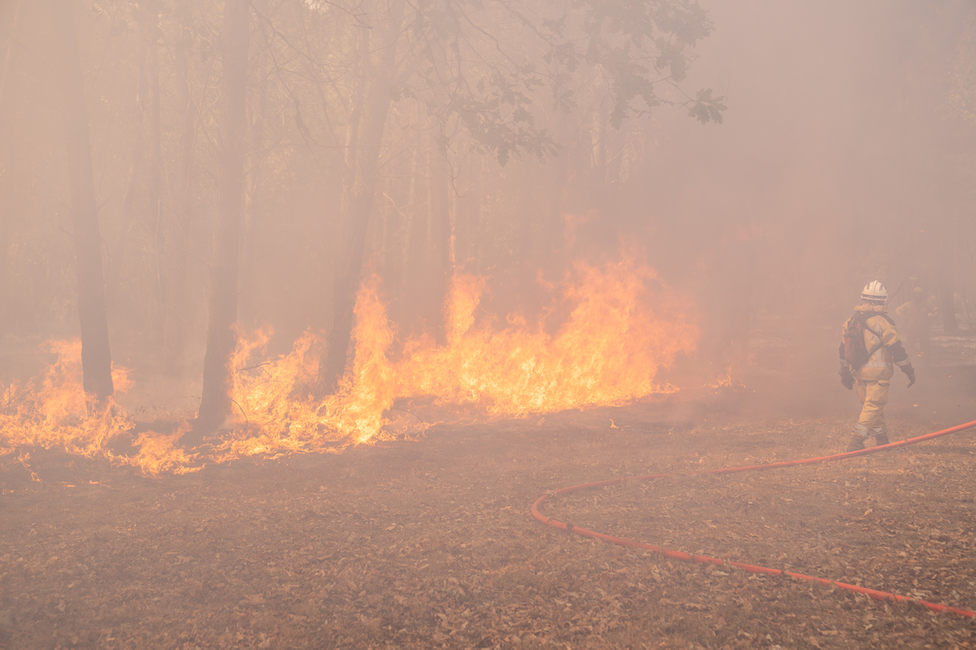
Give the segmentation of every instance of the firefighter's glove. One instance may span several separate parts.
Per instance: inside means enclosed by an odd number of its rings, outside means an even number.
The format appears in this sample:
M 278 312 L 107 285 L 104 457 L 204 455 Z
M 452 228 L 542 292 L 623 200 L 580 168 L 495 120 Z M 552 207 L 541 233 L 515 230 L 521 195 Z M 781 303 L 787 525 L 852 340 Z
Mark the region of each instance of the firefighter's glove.
M 907 376 L 909 380 L 907 387 L 911 387 L 915 383 L 916 379 L 916 375 L 913 367 L 910 363 L 900 368 Z
M 839 369 L 840 380 L 843 386 L 848 390 L 852 390 L 854 385 L 854 380 L 849 366 L 841 366 L 840 371 Z

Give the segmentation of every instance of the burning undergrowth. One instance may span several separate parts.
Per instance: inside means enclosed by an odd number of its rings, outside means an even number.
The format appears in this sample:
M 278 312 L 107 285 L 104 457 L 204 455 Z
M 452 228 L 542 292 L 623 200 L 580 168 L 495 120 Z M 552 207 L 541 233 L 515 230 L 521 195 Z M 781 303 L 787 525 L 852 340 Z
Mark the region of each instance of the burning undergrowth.
M 367 444 L 404 437 L 404 432 L 394 416 L 394 404 L 420 400 L 453 410 L 456 420 L 462 412 L 485 418 L 542 414 L 571 409 L 625 404 L 655 393 L 676 391 L 678 387 L 657 382 L 658 372 L 696 349 L 698 334 L 692 301 L 661 283 L 653 269 L 629 257 L 599 266 L 579 262 L 561 283 L 551 285 L 551 304 L 538 323 L 513 313 L 502 319 L 481 309 L 487 279 L 459 274 L 451 279 L 444 309 L 446 342 L 439 346 L 429 335 L 399 340 L 381 298 L 380 280 L 374 276 L 363 284 L 356 302 L 355 357 L 335 392 L 321 399 L 300 389 L 313 381 L 318 371 L 319 338 L 310 330 L 298 339 L 289 353 L 269 359 L 265 353 L 273 332 L 266 328 L 240 337 L 232 362 L 234 414 L 219 438 L 208 446 L 185 450 L 179 440 L 191 424 L 184 422 L 168 433 L 144 431 L 134 435 L 135 423 L 112 399 L 98 405 L 86 400 L 81 381 L 80 342 L 49 342 L 58 359 L 39 380 L 4 387 L 0 401 L 0 455 L 19 457 L 25 464 L 31 449 L 57 449 L 85 457 L 102 456 L 119 465 L 131 465 L 148 474 L 194 472 L 205 465 L 251 456 L 276 457 L 291 453 L 340 451 L 352 444 Z M 114 369 L 117 392 L 123 392 L 131 385 L 123 368 Z M 124 449 L 112 441 L 128 436 L 132 444 Z

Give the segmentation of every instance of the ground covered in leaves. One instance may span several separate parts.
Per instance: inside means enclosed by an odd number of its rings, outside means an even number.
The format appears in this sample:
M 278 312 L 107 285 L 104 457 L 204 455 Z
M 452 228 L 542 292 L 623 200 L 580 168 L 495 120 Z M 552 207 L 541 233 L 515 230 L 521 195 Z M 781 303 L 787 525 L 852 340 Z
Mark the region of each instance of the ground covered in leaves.
M 630 406 L 467 426 L 437 425 L 422 440 L 321 455 L 238 462 L 185 476 L 144 477 L 95 462 L 38 452 L 31 460 L 40 482 L 7 458 L 0 477 L 0 648 L 424 648 L 976 648 L 976 621 L 907 604 L 882 603 L 830 587 L 681 562 L 588 540 L 542 525 L 528 514 L 534 499 L 559 487 L 616 477 L 714 468 L 818 456 L 843 451 L 857 402 L 838 386 L 828 401 L 803 398 L 801 389 L 776 402 L 763 388 L 737 388 L 675 395 Z M 687 476 L 585 491 L 548 501 L 545 514 L 576 525 L 679 550 L 796 571 L 976 610 L 976 429 L 916 445 L 837 463 L 723 476 Z M 893 388 L 888 414 L 894 440 L 976 419 L 973 373 L 933 370 L 918 389 Z

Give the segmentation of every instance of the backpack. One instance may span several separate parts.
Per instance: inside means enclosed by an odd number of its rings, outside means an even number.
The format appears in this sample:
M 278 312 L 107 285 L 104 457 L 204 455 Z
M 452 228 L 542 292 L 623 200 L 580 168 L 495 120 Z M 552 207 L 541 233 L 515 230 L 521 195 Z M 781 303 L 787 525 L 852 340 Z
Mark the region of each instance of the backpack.
M 855 371 L 868 362 L 875 352 L 883 346 L 881 335 L 868 327 L 866 321 L 876 315 L 880 315 L 894 325 L 893 320 L 886 314 L 875 312 L 857 312 L 845 324 L 843 332 L 843 361 Z M 879 340 L 870 350 L 866 349 L 864 335 L 865 331 L 869 331 Z

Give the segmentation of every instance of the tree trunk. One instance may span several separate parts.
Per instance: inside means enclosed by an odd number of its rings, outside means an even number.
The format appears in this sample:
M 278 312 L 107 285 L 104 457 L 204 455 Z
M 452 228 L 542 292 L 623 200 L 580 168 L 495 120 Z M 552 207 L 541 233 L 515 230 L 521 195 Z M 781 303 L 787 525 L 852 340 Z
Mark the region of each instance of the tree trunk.
M 144 17 L 145 23 L 146 55 L 149 93 L 149 174 L 147 186 L 150 234 L 154 267 L 151 318 L 152 338 L 157 351 L 164 359 L 168 335 L 167 328 L 167 275 L 165 271 L 166 247 L 166 229 L 162 219 L 162 190 L 163 166 L 161 146 L 161 112 L 158 51 L 159 19 L 153 4 L 149 2 L 149 9 Z
M 118 290 L 121 280 L 121 270 L 128 244 L 128 238 L 132 228 L 135 209 L 135 201 L 140 179 L 144 149 L 144 133 L 145 125 L 147 85 L 146 57 L 142 50 L 145 45 L 144 38 L 139 51 L 139 71 L 135 103 L 136 129 L 131 152 L 130 168 L 122 201 L 121 214 L 121 225 L 116 243 L 110 250 L 110 254 L 106 293 L 107 306 L 115 311 Z
M 387 18 L 387 30 L 380 63 L 371 76 L 370 84 L 366 99 L 363 126 L 354 167 L 347 170 L 348 198 L 341 216 L 342 246 L 337 252 L 339 257 L 333 276 L 333 324 L 329 335 L 326 362 L 320 366 L 319 385 L 324 392 L 333 392 L 345 370 L 349 354 L 349 345 L 354 322 L 353 310 L 359 286 L 371 211 L 373 207 L 378 164 L 388 111 L 391 103 L 391 76 L 395 61 L 397 39 L 399 35 L 404 3 L 396 2 Z
M 266 23 L 269 8 L 267 0 L 253 0 L 255 10 L 262 18 L 257 24 L 255 37 L 257 48 L 253 57 L 252 66 L 257 69 L 258 82 L 255 88 L 248 117 L 248 152 L 246 160 L 243 247 L 244 258 L 241 273 L 241 288 L 240 321 L 247 327 L 253 326 L 257 318 L 254 301 L 255 295 L 256 245 L 261 218 L 259 197 L 264 141 L 265 118 L 268 92 L 268 75 L 266 70 L 269 45 Z
M 437 128 L 428 129 L 429 141 L 429 227 L 430 257 L 428 261 L 428 280 L 424 288 L 426 308 L 424 319 L 437 344 L 442 346 L 447 343 L 447 330 L 444 309 L 453 262 L 452 239 L 453 230 L 451 209 L 453 188 L 450 183 L 453 170 L 447 155 L 445 127 L 443 118 L 448 100 L 446 96 L 437 96 L 434 101 L 434 120 Z M 430 52 L 432 68 L 446 72 L 449 68 L 445 50 L 441 47 L 434 46 Z M 450 8 L 445 0 L 434 0 L 429 7 L 430 16 L 451 16 Z M 421 13 L 427 13 L 428 9 L 422 4 Z
M 181 375 L 184 365 L 184 351 L 189 318 L 186 291 L 190 228 L 195 216 L 192 194 L 192 175 L 195 134 L 195 111 L 190 91 L 188 50 L 191 46 L 191 34 L 192 16 L 190 0 L 181 0 L 178 6 L 178 30 L 174 51 L 178 80 L 178 106 L 182 112 L 183 122 L 178 144 L 180 153 L 176 208 L 176 213 L 170 223 L 169 271 L 170 283 L 168 338 L 167 342 L 166 369 L 171 375 Z
M 426 288 L 428 309 L 425 318 L 434 335 L 437 345 L 446 344 L 446 331 L 444 319 L 444 306 L 452 264 L 451 237 L 452 231 L 447 163 L 439 131 L 431 131 L 430 184 L 430 253 L 429 284 Z
M 353 310 L 359 285 L 370 216 L 373 207 L 377 165 L 386 117 L 390 103 L 388 78 L 377 80 L 374 86 L 383 87 L 383 93 L 376 87 L 370 92 L 370 101 L 364 126 L 366 132 L 358 165 L 349 208 L 343 219 L 345 232 L 341 239 L 343 246 L 338 252 L 340 263 L 335 267 L 333 285 L 333 325 L 330 333 L 322 383 L 327 393 L 334 390 L 345 369 L 354 317 Z
M 7 188 L 9 181 L 4 172 L 8 169 L 11 162 L 5 141 L 10 127 L 7 117 L 9 79 L 13 65 L 15 49 L 13 39 L 17 37 L 23 0 L 17 0 L 10 32 L 7 36 L 7 45 L 0 74 L 0 151 L 4 152 L 4 158 L 0 163 L 0 303 L 3 307 L 0 311 L 0 335 L 4 332 L 10 321 L 8 277 L 8 261 L 10 241 L 10 222 L 7 216 L 9 195 Z
M 57 35 L 68 127 L 68 156 L 74 235 L 74 245 L 77 261 L 78 283 L 78 304 L 82 349 L 83 384 L 85 392 L 101 400 L 111 396 L 114 391 L 111 372 L 111 362 L 101 255 L 101 241 L 92 167 L 87 105 L 85 99 L 73 4 L 71 0 L 52 0 L 53 18 Z
M 231 370 L 229 363 L 236 344 L 236 324 L 238 299 L 238 264 L 243 207 L 244 155 L 246 140 L 246 88 L 249 40 L 249 0 L 227 0 L 224 17 L 222 51 L 222 84 L 223 104 L 221 118 L 223 150 L 220 157 L 220 196 L 212 246 L 211 281 L 209 300 L 209 320 L 204 365 L 202 399 L 194 430 L 197 436 L 214 431 L 224 423 L 231 413 Z
M 359 139 L 363 129 L 362 125 L 371 68 L 370 63 L 370 28 L 363 27 L 359 31 L 359 48 L 360 66 L 357 77 L 359 81 L 353 92 L 344 142 L 341 192 L 339 212 L 339 237 L 324 248 L 329 254 L 329 262 L 320 267 L 321 295 L 330 295 L 332 311 L 328 313 L 334 321 L 336 300 L 333 293 L 338 283 L 337 279 L 342 272 L 343 253 L 349 253 L 345 247 L 347 243 L 347 220 L 349 216 L 358 169 L 359 153 Z M 323 393 L 332 388 L 326 385 L 326 376 L 324 368 L 320 368 L 318 381 Z M 321 101 L 324 107 L 328 101 L 319 84 Z M 330 354 L 327 347 L 326 355 Z
M 421 184 L 422 168 L 427 159 L 422 130 L 417 130 L 415 134 L 407 204 L 406 243 L 399 292 L 399 304 L 398 321 L 400 331 L 408 335 L 414 334 L 418 329 L 421 311 L 418 305 L 420 299 L 419 292 L 423 284 L 423 271 L 427 248 L 427 210 L 422 210 L 420 197 L 426 195 Z

